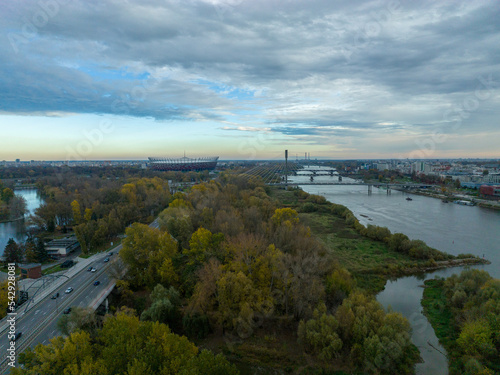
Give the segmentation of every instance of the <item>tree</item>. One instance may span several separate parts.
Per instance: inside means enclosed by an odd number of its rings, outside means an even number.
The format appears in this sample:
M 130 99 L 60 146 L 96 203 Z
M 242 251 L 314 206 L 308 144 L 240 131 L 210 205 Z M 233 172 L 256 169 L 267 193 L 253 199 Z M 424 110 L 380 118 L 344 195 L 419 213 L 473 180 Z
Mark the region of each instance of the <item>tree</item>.
M 43 239 L 38 239 L 36 243 L 36 249 L 35 249 L 37 261 L 41 263 L 42 263 L 48 260 L 49 256 L 46 249 L 45 250 L 45 245 Z
M 5 248 L 4 252 L 4 256 L 7 263 L 21 263 L 23 260 L 23 256 L 22 251 L 18 244 L 17 244 L 13 238 L 9 238 L 9 239 Z
M 298 212 L 290 208 L 279 208 L 281 209 L 276 209 L 274 214 L 271 218 L 271 222 L 272 222 L 275 228 L 281 225 L 285 222 L 289 222 L 292 224 L 298 224 L 299 222 Z
M 19 362 L 22 366 L 12 369 L 12 375 L 33 375 L 37 374 L 52 375 L 69 374 L 92 375 L 105 375 L 124 374 L 128 375 L 161 374 L 200 375 L 204 374 L 235 375 L 239 372 L 221 355 L 216 356 L 206 350 L 199 352 L 198 348 L 185 337 L 172 333 L 168 326 L 157 322 L 141 321 L 131 313 L 121 311 L 115 316 L 111 316 L 105 319 L 102 329 L 97 329 L 95 340 L 88 332 L 80 330 L 72 333 L 66 338 L 60 336 L 51 339 L 49 344 L 29 348 L 19 356 Z
M 91 337 L 96 337 L 97 333 L 97 330 L 100 326 L 94 311 L 90 308 L 73 307 L 70 314 L 65 314 L 61 316 L 57 323 L 58 328 L 63 334 L 68 336 L 75 332 L 79 330 L 83 330 L 91 335 Z
M 223 234 L 213 234 L 208 230 L 202 227 L 193 233 L 189 242 L 189 249 L 184 249 L 184 254 L 188 255 L 188 264 L 197 267 L 201 265 L 209 258 L 217 253 L 224 238 Z
M 158 284 L 154 289 L 150 295 L 152 302 L 151 306 L 141 314 L 141 320 L 157 321 L 162 323 L 166 323 L 172 326 L 179 317 L 178 308 L 180 302 L 179 293 L 173 286 L 167 289 L 160 284 Z
M 16 195 L 10 199 L 9 209 L 10 211 L 10 215 L 11 219 L 17 219 L 24 216 L 27 211 L 27 204 L 25 198 L 21 196 Z
M 176 275 L 171 262 L 172 257 L 177 254 L 177 244 L 170 234 L 148 226 L 144 224 L 135 223 L 126 229 L 126 237 L 123 242 L 123 247 L 120 251 L 120 256 L 127 267 L 131 283 L 137 286 L 144 286 L 152 288 L 159 283 L 170 283 L 175 282 Z
M 24 244 L 24 255 L 27 262 L 32 263 L 39 262 L 39 260 L 36 251 L 36 245 L 34 240 L 33 237 L 29 236 L 26 240 Z
M 4 188 L 2 191 L 1 198 L 4 202 L 9 203 L 12 198 L 14 198 L 14 193 L 12 189 L 8 188 Z
M 81 208 L 79 203 L 77 200 L 73 200 L 75 201 L 72 201 L 71 206 L 73 214 L 73 219 L 75 224 L 77 225 L 81 223 L 82 221 L 82 217 Z
M 484 319 L 480 319 L 464 325 L 457 340 L 457 343 L 464 353 L 472 356 L 477 355 L 484 357 L 494 354 L 496 351 L 495 346 L 492 339 L 493 333 L 490 328 L 488 322 Z
M 334 316 L 327 314 L 326 307 L 323 303 L 318 309 L 314 310 L 313 318 L 307 321 L 301 320 L 298 327 L 298 341 L 309 351 L 318 355 L 319 358 L 325 361 L 330 361 L 338 357 L 343 345 L 341 340 L 337 332 L 339 323 Z

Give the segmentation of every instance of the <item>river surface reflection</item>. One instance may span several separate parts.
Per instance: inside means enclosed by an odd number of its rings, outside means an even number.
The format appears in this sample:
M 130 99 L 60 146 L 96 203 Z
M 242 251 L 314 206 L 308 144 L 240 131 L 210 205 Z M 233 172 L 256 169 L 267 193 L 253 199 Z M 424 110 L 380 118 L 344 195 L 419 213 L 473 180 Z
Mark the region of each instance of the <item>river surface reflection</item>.
M 2 255 L 9 238 L 13 238 L 16 242 L 20 242 L 26 240 L 26 235 L 25 220 L 17 220 L 12 222 L 0 223 L 0 253 Z M 26 200 L 29 212 L 24 216 L 26 217 L 42 204 L 43 200 L 39 196 L 36 189 L 28 189 L 24 190 L 16 190 L 14 194 L 23 196 Z

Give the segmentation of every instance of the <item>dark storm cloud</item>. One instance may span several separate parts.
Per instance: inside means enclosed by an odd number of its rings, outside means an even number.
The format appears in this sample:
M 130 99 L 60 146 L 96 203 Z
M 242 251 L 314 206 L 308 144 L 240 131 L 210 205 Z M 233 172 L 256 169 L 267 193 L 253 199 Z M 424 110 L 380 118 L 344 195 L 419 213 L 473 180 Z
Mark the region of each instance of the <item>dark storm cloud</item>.
M 241 122 L 256 127 L 273 127 L 273 131 L 292 136 L 327 134 L 357 137 L 371 130 L 380 133 L 427 133 L 448 128 L 459 134 L 493 128 L 499 109 L 500 9 L 495 1 L 459 2 L 361 1 L 243 1 L 239 0 L 201 1 L 68 1 L 47 0 L 7 3 L 1 13 L 2 31 L 0 65 L 0 110 L 9 113 L 107 113 L 162 119 Z M 251 98 L 225 95 L 219 86 L 254 92 Z M 457 113 L 461 117 L 459 126 L 455 126 Z M 255 115 L 247 115 L 250 107 Z

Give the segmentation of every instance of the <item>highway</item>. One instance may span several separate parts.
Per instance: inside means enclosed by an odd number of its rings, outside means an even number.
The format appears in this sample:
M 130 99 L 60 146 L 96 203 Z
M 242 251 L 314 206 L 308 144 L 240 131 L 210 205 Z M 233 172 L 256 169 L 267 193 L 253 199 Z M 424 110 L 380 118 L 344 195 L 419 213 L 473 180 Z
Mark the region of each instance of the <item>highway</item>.
M 89 266 L 94 267 L 97 272 L 91 272 L 87 271 L 87 267 L 68 280 L 33 308 L 24 314 L 23 311 L 23 306 L 19 308 L 16 319 L 16 333 L 22 332 L 22 336 L 16 341 L 16 357 L 28 347 L 33 347 L 40 343 L 47 344 L 51 338 L 61 335 L 57 327 L 57 322 L 67 307 L 88 307 L 95 298 L 106 289 L 111 280 L 107 272 L 107 269 L 114 259 L 118 258 L 118 252 L 121 248 L 121 245 L 112 250 L 114 255 L 110 257 L 111 262 L 104 262 L 104 258 L 108 257 L 107 253 L 100 254 Z M 8 373 L 7 360 L 5 355 L 9 346 L 9 340 L 7 336 L 8 331 L 4 331 L 0 338 L 0 351 L 2 354 L 0 369 L 0 373 Z M 72 287 L 73 291 L 67 294 L 64 292 L 68 287 Z M 50 296 L 59 293 L 59 297 L 51 300 Z M 100 280 L 100 284 L 96 286 L 93 285 L 96 280 Z
M 48 344 L 50 339 L 61 334 L 57 327 L 57 322 L 67 307 L 90 307 L 91 302 L 105 290 L 112 281 L 107 271 L 110 265 L 119 260 L 119 252 L 122 247 L 121 244 L 112 250 L 113 254 L 108 263 L 103 260 L 108 257 L 108 252 L 97 255 L 95 260 L 55 290 L 25 314 L 23 313 L 24 305 L 19 310 L 16 319 L 16 332 L 22 332 L 22 336 L 16 341 L 16 357 L 28 347 L 34 347 L 39 344 Z M 2 356 L 0 360 L 0 374 L 8 374 L 10 370 L 7 358 L 7 349 L 9 348 L 8 329 L 0 335 L 0 352 Z M 159 225 L 155 219 L 149 226 L 158 229 Z M 68 287 L 72 287 L 73 291 L 67 295 L 65 291 Z M 59 292 L 59 297 L 55 299 L 49 298 Z M 90 267 L 94 267 L 96 272 L 86 271 Z M 99 279 L 100 283 L 96 287 L 93 283 Z

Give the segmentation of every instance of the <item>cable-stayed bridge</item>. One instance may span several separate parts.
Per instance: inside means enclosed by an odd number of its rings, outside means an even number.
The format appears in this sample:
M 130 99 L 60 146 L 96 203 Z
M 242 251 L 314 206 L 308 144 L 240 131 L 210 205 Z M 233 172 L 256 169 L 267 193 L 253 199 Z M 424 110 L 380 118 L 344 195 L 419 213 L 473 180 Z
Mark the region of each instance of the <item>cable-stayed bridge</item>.
M 363 181 L 348 179 L 348 181 L 342 181 L 343 177 L 349 177 L 340 175 L 336 169 L 310 165 L 301 165 L 297 163 L 275 162 L 265 162 L 239 175 L 248 178 L 254 178 L 262 180 L 266 185 L 279 186 L 320 185 L 343 186 L 367 186 L 369 195 L 372 191 L 372 187 L 386 188 L 389 195 L 391 189 L 395 189 L 408 190 L 418 188 L 427 188 L 433 186 L 429 184 L 415 183 L 384 183 L 376 181 Z M 314 181 L 317 176 L 328 176 L 337 177 L 337 181 Z M 309 177 L 309 181 L 290 181 L 288 177 L 305 176 Z

